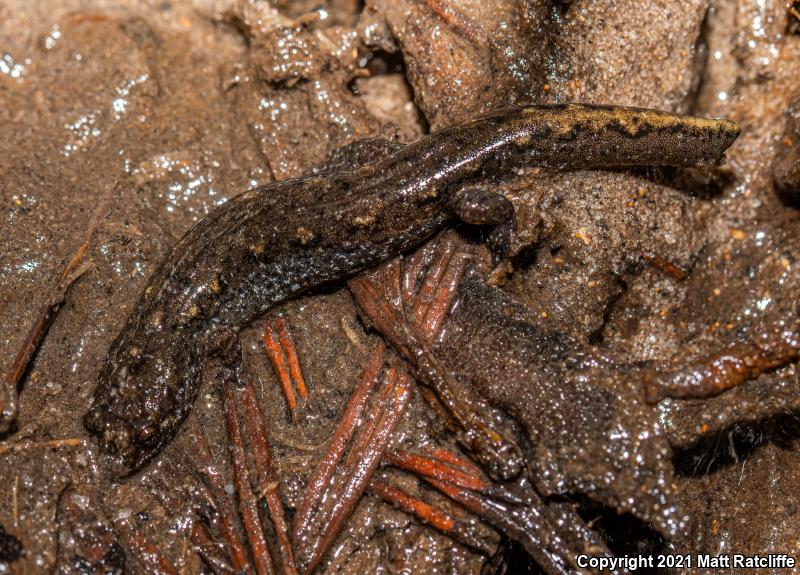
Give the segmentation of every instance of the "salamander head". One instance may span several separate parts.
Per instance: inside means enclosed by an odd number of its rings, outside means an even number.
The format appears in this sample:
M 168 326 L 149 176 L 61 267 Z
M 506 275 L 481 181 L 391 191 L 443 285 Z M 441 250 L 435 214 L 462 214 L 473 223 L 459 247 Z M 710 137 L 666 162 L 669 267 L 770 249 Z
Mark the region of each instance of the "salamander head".
M 185 347 L 163 341 L 159 336 L 148 340 L 147 346 L 134 344 L 126 337 L 112 347 L 102 370 L 91 408 L 84 418 L 84 425 L 91 434 L 98 435 L 100 450 L 114 459 L 114 474 L 132 473 L 147 464 L 173 436 L 189 407 L 185 392 L 195 389 L 192 378 L 197 379 L 200 370 L 193 368 L 190 356 Z

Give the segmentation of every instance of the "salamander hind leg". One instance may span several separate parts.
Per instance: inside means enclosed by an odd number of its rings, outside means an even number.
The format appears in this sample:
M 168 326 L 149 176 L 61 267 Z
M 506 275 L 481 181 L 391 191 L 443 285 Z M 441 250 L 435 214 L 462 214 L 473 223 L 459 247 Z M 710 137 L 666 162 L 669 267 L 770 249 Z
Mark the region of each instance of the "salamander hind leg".
M 488 226 L 492 228 L 486 238 L 486 244 L 493 253 L 496 264 L 506 257 L 510 249 L 512 235 L 516 226 L 516 220 L 512 202 L 496 191 L 481 186 L 471 186 L 463 189 L 455 195 L 449 209 L 462 221 L 467 224 Z

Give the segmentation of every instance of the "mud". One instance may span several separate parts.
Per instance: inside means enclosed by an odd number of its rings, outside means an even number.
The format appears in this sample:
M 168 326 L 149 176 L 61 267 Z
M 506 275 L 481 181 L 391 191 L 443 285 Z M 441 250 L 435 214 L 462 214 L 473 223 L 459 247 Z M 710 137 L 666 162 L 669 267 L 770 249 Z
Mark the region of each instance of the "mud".
M 512 272 L 493 276 L 508 294 L 528 306 L 531 325 L 562 333 L 623 363 L 658 361 L 678 365 L 711 355 L 723 346 L 777 325 L 794 326 L 800 288 L 795 178 L 797 127 L 799 35 L 783 0 L 509 1 L 336 0 L 309 2 L 55 0 L 35 3 L 0 1 L 0 373 L 5 373 L 52 284 L 83 237 L 97 204 L 112 198 L 86 256 L 92 267 L 76 281 L 22 383 L 19 421 L 0 444 L 0 572 L 85 572 L 87 565 L 113 572 L 152 572 L 141 541 L 153 545 L 178 571 L 209 571 L 187 538 L 204 507 L 185 428 L 150 468 L 126 480 L 110 478 L 82 424 L 103 359 L 150 273 L 185 231 L 212 208 L 251 186 L 301 174 L 352 140 L 380 135 L 406 142 L 427 131 L 513 103 L 574 101 L 645 106 L 735 119 L 744 129 L 725 166 L 710 173 L 664 170 L 533 174 L 504 190 L 519 211 Z M 582 510 L 617 552 L 646 548 L 680 552 L 790 553 L 800 558 L 797 423 L 800 393 L 797 366 L 788 365 L 710 400 L 663 401 L 654 409 L 673 449 L 673 494 L 685 521 L 668 542 L 647 525 L 576 496 Z M 376 335 L 362 327 L 347 289 L 337 285 L 285 305 L 312 396 L 297 421 L 292 422 L 261 344 L 261 319 L 241 335 L 267 421 L 285 506 L 292 513 L 339 417 Z M 351 573 L 396 571 L 479 573 L 484 564 L 533 567 L 516 552 L 488 559 L 367 494 L 318 571 Z M 189 419 L 205 433 L 227 486 L 232 482 L 220 400 L 213 381 L 206 381 Z M 417 392 L 392 444 L 457 448 L 455 441 Z M 504 553 L 509 547 L 488 536 L 487 547 Z M 488 253 L 475 256 L 488 272 Z

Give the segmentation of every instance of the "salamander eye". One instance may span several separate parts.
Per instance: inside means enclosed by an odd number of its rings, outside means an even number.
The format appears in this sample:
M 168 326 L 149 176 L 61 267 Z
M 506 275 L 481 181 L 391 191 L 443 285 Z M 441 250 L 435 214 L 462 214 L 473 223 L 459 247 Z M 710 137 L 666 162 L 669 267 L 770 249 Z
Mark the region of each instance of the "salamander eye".
M 142 348 L 139 346 L 134 345 L 129 348 L 127 354 L 127 361 L 125 361 L 128 371 L 131 375 L 135 375 L 144 362 L 145 358 Z
M 141 428 L 137 432 L 137 443 L 148 445 L 154 444 L 157 439 L 157 435 L 158 427 L 152 423 Z
M 507 198 L 494 191 L 479 187 L 467 187 L 457 194 L 451 204 L 450 208 L 464 223 L 475 225 L 497 225 L 507 222 L 513 217 L 514 211 L 513 205 Z

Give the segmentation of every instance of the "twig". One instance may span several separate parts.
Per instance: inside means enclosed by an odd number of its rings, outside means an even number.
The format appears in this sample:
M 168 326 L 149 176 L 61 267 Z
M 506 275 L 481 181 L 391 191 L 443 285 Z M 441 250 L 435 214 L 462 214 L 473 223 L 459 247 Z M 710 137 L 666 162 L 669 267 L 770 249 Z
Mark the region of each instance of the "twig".
M 114 526 L 116 531 L 121 533 L 127 547 L 133 550 L 141 562 L 146 568 L 148 573 L 160 575 L 179 575 L 177 570 L 163 555 L 158 548 L 154 545 L 140 532 L 132 526 L 128 520 L 117 520 Z
M 464 510 L 451 507 L 458 512 L 449 513 L 422 500 L 409 494 L 384 480 L 379 478 L 373 478 L 368 487 L 369 492 L 380 497 L 388 503 L 465 545 L 488 555 L 493 551 L 492 546 L 486 541 L 498 540 L 498 535 L 475 517 Z
M 417 326 L 405 323 L 399 310 L 388 301 L 381 290 L 383 286 L 377 284 L 370 275 L 364 274 L 349 281 L 348 286 L 364 316 L 378 330 L 397 352 L 411 363 L 417 380 L 433 389 L 441 403 L 461 428 L 460 440 L 485 468 L 494 479 L 503 480 L 516 477 L 525 466 L 521 451 L 507 430 L 495 429 L 495 425 L 478 406 L 482 404 L 476 393 L 453 376 L 426 347 L 424 335 L 419 332 Z
M 318 565 L 339 533 L 343 524 L 350 516 L 376 470 L 394 429 L 404 413 L 411 394 L 412 380 L 406 372 L 400 372 L 391 368 L 378 394 L 378 402 L 370 409 L 369 420 L 354 441 L 351 450 L 344 463 L 336 467 L 336 473 L 326 490 L 321 493 L 314 514 L 310 515 L 307 523 L 300 525 L 302 538 L 296 538 L 298 563 L 303 573 L 309 573 Z M 347 426 L 343 418 L 342 425 Z
M 301 370 L 298 357 L 293 338 L 290 331 L 287 318 L 282 314 L 277 314 L 275 320 L 275 324 L 278 334 L 280 343 L 287 361 L 290 375 L 296 388 L 298 394 L 302 400 L 308 399 L 308 391 Z
M 16 473 L 12 492 L 13 506 L 13 524 L 15 529 L 19 528 L 18 500 L 19 482 L 19 473 Z
M 438 289 L 449 269 L 450 263 L 456 252 L 457 248 L 454 238 L 451 234 L 444 234 L 434 253 L 434 258 L 430 265 L 423 282 L 416 294 L 410 294 L 413 298 L 412 316 L 415 324 L 419 329 L 423 326 L 427 315 L 433 302 L 442 298 L 441 294 Z M 420 271 L 414 268 L 405 273 L 416 273 Z M 452 294 L 444 293 L 445 297 Z M 433 334 L 427 333 L 430 337 Z
M 665 398 L 684 399 L 712 397 L 752 379 L 770 370 L 780 368 L 796 360 L 800 355 L 800 332 L 786 330 L 776 327 L 756 338 L 731 344 L 719 352 L 688 363 L 673 371 L 659 372 L 645 372 L 644 377 L 646 402 L 653 404 Z
M 386 454 L 385 460 L 389 464 L 399 468 L 426 476 L 449 482 L 459 487 L 476 491 L 482 491 L 488 487 L 487 482 L 475 475 L 468 474 L 461 470 L 455 469 L 434 458 L 418 455 L 402 450 L 397 450 Z
M 250 566 L 246 550 L 235 520 L 235 514 L 230 500 L 226 494 L 220 478 L 219 472 L 213 464 L 208 444 L 202 432 L 194 422 L 190 435 L 193 445 L 193 453 L 197 461 L 194 469 L 202 476 L 207 487 L 214 505 L 221 535 L 225 539 L 233 567 L 238 571 L 246 571 Z
M 112 196 L 113 188 L 109 186 L 108 191 L 103 197 L 93 215 L 83 241 L 74 253 L 61 273 L 58 281 L 48 294 L 46 302 L 38 313 L 11 366 L 10 370 L 0 385 L 0 433 L 6 433 L 16 420 L 19 408 L 19 386 L 32 358 L 48 331 L 66 297 L 67 292 L 73 283 L 88 269 L 88 265 L 79 266 L 90 245 L 92 239 L 99 225 L 100 220 L 108 208 Z
M 250 483 L 243 438 L 241 432 L 233 389 L 235 382 L 229 379 L 223 382 L 224 410 L 228 427 L 229 443 L 234 472 L 234 483 L 239 502 L 239 511 L 252 552 L 255 570 L 258 575 L 273 575 L 275 571 L 274 567 L 259 520 L 257 505 Z
M 369 398 L 370 394 L 380 375 L 383 364 L 385 349 L 384 343 L 378 341 L 375 346 L 371 356 L 362 373 L 360 382 L 353 392 L 342 416 L 340 423 L 331 439 L 325 454 L 310 479 L 305 495 L 296 512 L 293 524 L 293 541 L 299 541 L 305 536 L 304 529 L 308 526 L 313 505 L 318 502 L 335 471 L 348 443 L 354 432 Z
M 220 554 L 220 546 L 214 542 L 205 525 L 195 521 L 192 525 L 190 536 L 191 540 L 196 552 L 209 567 L 212 571 L 218 575 L 226 575 L 235 573 L 233 569 Z
M 272 326 L 270 316 L 267 320 L 263 337 L 266 353 L 282 388 L 290 413 L 291 420 L 296 421 L 297 399 L 292 384 L 292 380 L 289 367 L 280 338 L 275 327 Z
M 451 6 L 446 0 L 425 0 L 432 11 L 442 19 L 447 24 L 453 28 L 458 33 L 467 39 L 473 42 L 478 42 L 483 34 L 481 28 L 468 18 L 456 9 Z
M 248 373 L 247 381 L 241 393 L 242 397 L 244 426 L 251 451 L 257 475 L 258 493 L 265 498 L 283 558 L 283 572 L 289 575 L 297 573 L 288 531 L 288 526 L 278 490 L 278 483 L 274 468 L 272 455 L 262 414 L 255 397 L 252 380 Z

